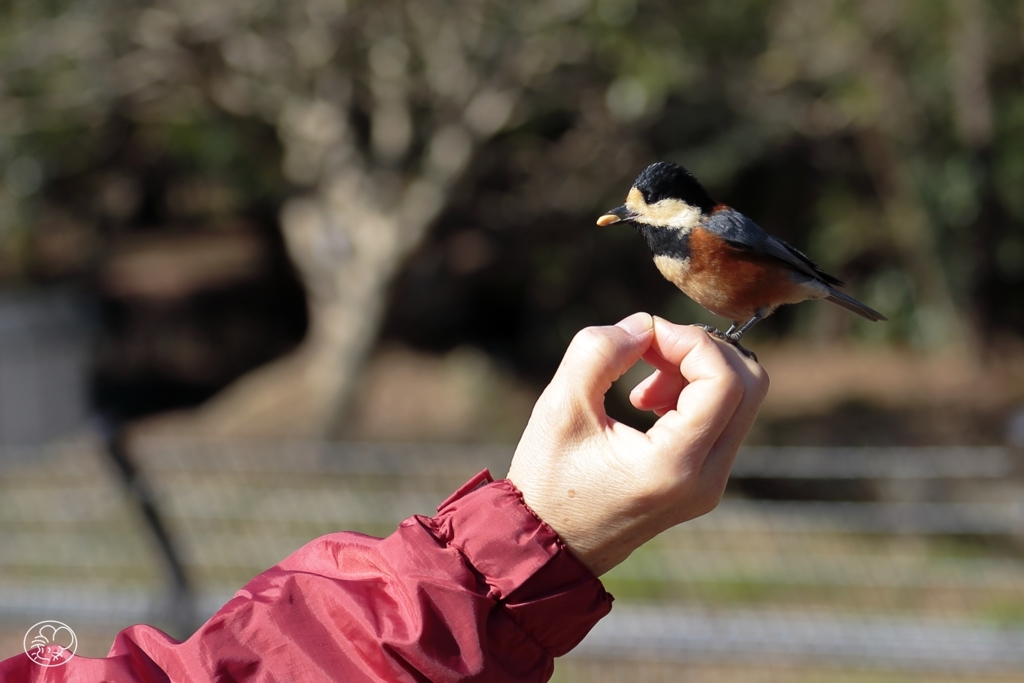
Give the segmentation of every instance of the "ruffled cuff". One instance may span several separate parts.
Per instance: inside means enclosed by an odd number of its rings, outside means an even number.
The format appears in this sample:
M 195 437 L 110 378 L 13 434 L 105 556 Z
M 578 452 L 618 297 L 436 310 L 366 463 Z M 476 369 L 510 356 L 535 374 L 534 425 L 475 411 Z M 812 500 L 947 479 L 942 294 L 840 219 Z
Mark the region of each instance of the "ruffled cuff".
M 508 480 L 493 481 L 489 472 L 484 469 L 440 505 L 433 521 L 438 538 L 459 552 L 489 588 L 488 597 L 501 602 L 524 632 L 552 656 L 561 656 L 576 646 L 599 620 L 609 613 L 613 599 L 600 582 L 565 546 L 554 530 L 527 507 L 519 490 Z

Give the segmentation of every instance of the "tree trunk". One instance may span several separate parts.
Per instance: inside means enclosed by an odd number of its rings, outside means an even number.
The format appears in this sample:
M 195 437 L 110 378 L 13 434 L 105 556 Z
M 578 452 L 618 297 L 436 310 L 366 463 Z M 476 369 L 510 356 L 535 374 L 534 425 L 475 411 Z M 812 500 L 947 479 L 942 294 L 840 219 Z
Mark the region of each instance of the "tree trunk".
M 441 208 L 442 188 L 428 181 L 414 180 L 389 210 L 380 208 L 387 203 L 376 195 L 371 177 L 354 171 L 336 179 L 315 195 L 289 201 L 282 211 L 281 224 L 289 252 L 307 288 L 310 328 L 304 342 L 292 353 L 244 376 L 212 399 L 199 412 L 201 432 L 219 436 L 281 436 L 314 438 L 340 435 L 360 369 L 373 346 L 386 303 L 388 285 L 407 253 L 415 246 Z

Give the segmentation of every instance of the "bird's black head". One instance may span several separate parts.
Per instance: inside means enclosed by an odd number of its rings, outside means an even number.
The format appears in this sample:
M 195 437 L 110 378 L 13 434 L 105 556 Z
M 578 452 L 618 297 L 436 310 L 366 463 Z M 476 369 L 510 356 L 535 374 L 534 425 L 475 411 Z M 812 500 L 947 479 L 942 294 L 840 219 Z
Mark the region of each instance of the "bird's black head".
M 702 217 L 713 210 L 716 204 L 696 179 L 685 168 L 669 162 L 658 162 L 649 166 L 640 173 L 627 196 L 625 204 L 608 212 L 597 220 L 598 224 L 603 226 L 622 221 L 631 222 L 639 228 L 646 226 L 655 230 L 667 229 L 687 231 L 700 222 Z
M 639 174 L 633 185 L 642 194 L 646 204 L 652 205 L 666 199 L 682 201 L 689 205 L 698 208 L 703 214 L 712 210 L 716 204 L 692 174 L 683 167 L 673 163 L 661 161 L 650 165 Z

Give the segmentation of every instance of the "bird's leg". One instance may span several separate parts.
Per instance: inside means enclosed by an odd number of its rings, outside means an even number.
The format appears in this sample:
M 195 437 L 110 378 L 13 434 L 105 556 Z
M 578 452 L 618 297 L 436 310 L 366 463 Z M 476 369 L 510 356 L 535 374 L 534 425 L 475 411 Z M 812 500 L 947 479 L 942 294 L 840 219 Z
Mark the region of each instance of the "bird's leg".
M 754 316 L 737 328 L 738 322 L 734 322 L 726 333 L 731 340 L 738 343 L 742 336 L 756 323 L 768 315 L 769 310 L 765 309 L 761 309 L 756 312 Z
M 765 317 L 770 311 L 767 309 L 761 309 L 755 313 L 753 317 L 741 325 L 738 321 L 734 321 L 730 327 L 720 338 L 732 344 L 742 353 L 747 357 L 758 363 L 756 354 L 742 346 L 739 342 L 745 332 L 749 330 L 752 326 Z

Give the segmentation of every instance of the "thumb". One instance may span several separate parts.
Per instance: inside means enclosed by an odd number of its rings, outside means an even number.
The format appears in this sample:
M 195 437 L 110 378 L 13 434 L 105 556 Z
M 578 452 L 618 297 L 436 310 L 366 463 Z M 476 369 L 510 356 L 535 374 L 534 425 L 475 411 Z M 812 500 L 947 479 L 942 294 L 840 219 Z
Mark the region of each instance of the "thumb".
M 648 313 L 636 313 L 611 326 L 585 328 L 576 334 L 569 346 L 553 379 L 563 391 L 577 400 L 590 406 L 603 405 L 603 397 L 614 382 L 639 360 L 650 347 L 654 339 L 653 319 Z

